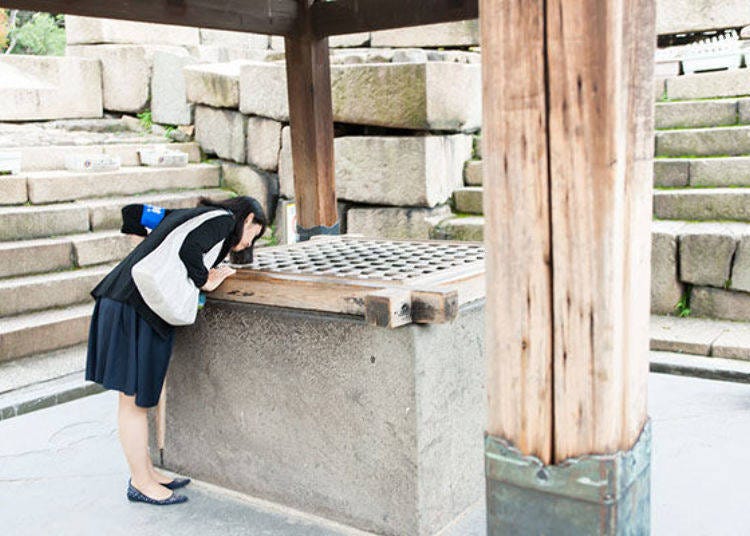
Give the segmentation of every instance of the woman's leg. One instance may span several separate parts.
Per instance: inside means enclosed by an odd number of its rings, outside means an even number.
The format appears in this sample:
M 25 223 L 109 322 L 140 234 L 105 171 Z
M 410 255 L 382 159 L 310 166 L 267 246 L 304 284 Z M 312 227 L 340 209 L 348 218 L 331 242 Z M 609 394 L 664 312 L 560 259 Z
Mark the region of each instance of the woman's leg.
M 140 491 L 148 496 L 158 500 L 168 498 L 173 492 L 161 485 L 152 475 L 148 453 L 148 433 L 147 408 L 136 406 L 135 397 L 126 395 L 120 391 L 119 396 L 118 419 L 119 436 L 126 459 L 130 468 L 132 484 Z

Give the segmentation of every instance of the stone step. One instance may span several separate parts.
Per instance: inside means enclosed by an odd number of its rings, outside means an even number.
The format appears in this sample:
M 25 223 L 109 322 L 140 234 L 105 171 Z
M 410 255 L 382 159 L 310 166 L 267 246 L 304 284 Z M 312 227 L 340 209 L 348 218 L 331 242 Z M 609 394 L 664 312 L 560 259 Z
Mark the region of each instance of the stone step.
M 671 220 L 730 220 L 746 222 L 750 222 L 750 188 L 677 188 L 666 190 L 655 190 L 653 198 L 653 213 L 656 218 Z
M 38 171 L 7 178 L 0 183 L 0 204 L 17 204 L 19 200 L 18 192 L 26 183 L 28 191 L 28 199 L 20 202 L 29 202 L 33 204 L 42 204 L 81 199 L 119 195 L 135 195 L 151 191 L 218 187 L 220 183 L 220 167 L 210 164 L 191 164 L 184 168 L 132 167 L 124 167 L 116 171 L 94 172 L 76 172 L 64 170 Z
M 112 268 L 110 264 L 100 266 L 38 275 L 4 279 L 0 281 L 0 318 L 29 313 L 54 308 L 58 308 L 88 302 L 92 300 L 90 292 Z
M 482 202 L 483 196 L 483 188 L 480 186 L 471 186 L 457 189 L 453 191 L 454 204 L 456 211 L 469 214 L 483 214 L 483 209 Z
M 667 99 L 699 99 L 744 96 L 750 95 L 750 69 L 737 69 L 725 71 L 697 74 L 674 77 L 666 80 Z
M 707 379 L 745 383 L 750 383 L 750 362 L 714 357 L 700 356 L 670 352 L 651 351 L 650 356 L 650 372 L 663 373 Z
M 0 396 L 19 389 L 51 380 L 84 370 L 86 361 L 86 345 L 78 345 L 64 349 L 7 361 L 0 362 Z
M 729 157 L 692 158 L 684 157 L 679 158 L 663 157 L 654 159 L 654 187 L 717 186 L 750 186 L 750 156 L 731 156 Z M 466 186 L 482 186 L 483 182 L 482 160 L 472 160 L 467 162 L 464 172 L 464 182 Z
M 655 109 L 655 129 L 711 127 L 750 123 L 750 98 L 728 98 L 726 99 L 668 102 L 657 102 Z
M 230 191 L 219 189 L 206 189 L 141 195 L 124 197 L 96 199 L 47 205 L 0 207 L 0 241 L 21 240 L 61 235 L 65 235 L 110 229 L 119 229 L 121 225 L 121 209 L 124 205 L 132 203 L 146 203 L 171 208 L 186 208 L 196 206 L 199 196 L 226 198 L 230 196 Z
M 84 343 L 88 336 L 89 321 L 93 307 L 92 302 L 61 309 L 57 309 L 4 318 L 0 318 L 0 362 L 27 356 L 56 350 Z
M 30 275 L 90 266 L 118 261 L 126 256 L 139 242 L 141 238 L 120 233 L 119 229 L 50 238 L 5 242 L 0 242 L 0 278 Z
M 750 186 L 750 157 L 737 156 L 735 157 L 694 158 L 658 158 L 654 160 L 654 186 L 659 187 L 679 187 L 690 186 L 707 187 Z
M 483 234 L 484 220 L 483 216 L 463 215 L 455 215 L 441 221 L 430 230 L 430 238 L 448 240 L 483 241 Z
M 745 360 L 750 362 L 750 323 L 700 318 L 652 315 L 650 325 L 650 349 L 657 351 L 676 352 L 688 354 Z
M 655 156 L 727 156 L 750 155 L 750 126 L 735 126 L 733 127 L 723 127 L 669 130 L 656 132 L 656 143 Z
M 21 165 L 24 173 L 51 170 L 64 170 L 66 156 L 72 154 L 92 155 L 107 154 L 120 157 L 122 166 L 140 166 L 139 149 L 156 147 L 182 151 L 188 154 L 189 162 L 198 163 L 201 159 L 200 147 L 194 141 L 186 143 L 119 143 L 80 145 L 39 145 L 18 147 L 14 146 L 0 146 L 0 151 L 17 152 L 21 154 Z

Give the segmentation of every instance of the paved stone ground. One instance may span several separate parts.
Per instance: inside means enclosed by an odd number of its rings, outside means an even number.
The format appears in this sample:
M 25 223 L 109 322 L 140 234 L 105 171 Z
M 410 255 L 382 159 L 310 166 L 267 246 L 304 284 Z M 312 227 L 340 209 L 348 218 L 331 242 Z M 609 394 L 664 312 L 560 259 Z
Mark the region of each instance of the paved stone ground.
M 128 472 L 116 435 L 116 393 L 105 392 L 0 422 L 0 525 L 3 536 L 52 534 L 56 536 L 116 535 L 171 535 L 332 536 L 365 534 L 330 522 L 195 481 L 183 491 L 191 498 L 186 504 L 162 508 L 128 502 L 124 495 Z M 750 475 L 746 454 L 750 436 L 750 385 L 655 374 L 650 375 L 650 411 L 654 426 L 654 452 L 652 474 L 652 535 L 739 535 L 748 533 L 750 487 L 744 485 Z M 480 503 L 444 531 L 440 536 L 485 536 L 484 505 Z

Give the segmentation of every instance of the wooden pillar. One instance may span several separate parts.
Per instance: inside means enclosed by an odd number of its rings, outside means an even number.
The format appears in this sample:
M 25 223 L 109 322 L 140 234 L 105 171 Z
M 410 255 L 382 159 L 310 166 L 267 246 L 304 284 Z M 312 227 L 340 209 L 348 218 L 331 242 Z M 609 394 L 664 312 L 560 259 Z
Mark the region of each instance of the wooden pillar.
M 640 477 L 647 478 L 650 457 L 646 408 L 650 282 L 650 240 L 653 140 L 654 0 L 480 0 L 483 82 L 483 144 L 485 239 L 487 250 L 487 291 L 486 342 L 489 412 L 487 431 L 488 522 L 491 534 L 508 533 L 557 515 L 542 502 L 509 530 L 507 508 L 519 495 L 508 494 L 507 472 L 501 466 L 509 452 L 536 458 L 529 471 L 576 457 L 608 454 L 613 467 L 622 456 L 635 456 Z M 646 503 L 645 521 L 620 510 L 613 523 L 633 523 L 640 527 L 648 521 L 648 491 L 641 478 L 638 501 Z M 558 498 L 588 492 L 560 487 Z M 573 520 L 577 503 L 572 501 L 568 512 Z M 567 478 L 555 469 L 546 476 Z M 594 509 L 593 516 L 603 516 L 606 508 Z M 553 521 L 564 527 L 564 516 Z M 491 502 L 505 500 L 502 508 Z
M 334 168 L 333 125 L 328 37 L 316 38 L 312 30 L 309 0 L 299 0 L 298 30 L 293 37 L 285 37 L 285 51 L 293 162 L 294 166 L 294 184 L 298 229 L 301 241 L 317 234 L 339 234 L 339 226 L 335 191 Z

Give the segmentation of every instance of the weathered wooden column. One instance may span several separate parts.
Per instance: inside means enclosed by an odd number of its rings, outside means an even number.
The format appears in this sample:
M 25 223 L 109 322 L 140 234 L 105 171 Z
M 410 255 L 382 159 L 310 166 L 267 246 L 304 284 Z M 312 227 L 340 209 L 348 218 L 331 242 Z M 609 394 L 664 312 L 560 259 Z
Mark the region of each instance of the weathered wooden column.
M 483 80 L 483 133 L 484 199 L 487 288 L 486 340 L 489 410 L 485 448 L 489 534 L 648 534 L 649 528 L 650 433 L 646 410 L 650 268 L 650 238 L 653 138 L 653 58 L 655 42 L 653 0 L 480 0 Z
M 310 14 L 310 0 L 299 0 L 298 30 L 294 37 L 285 37 L 285 53 L 294 175 L 294 182 L 299 240 L 304 241 L 317 234 L 339 234 L 339 225 L 336 201 L 334 173 L 333 118 L 331 93 L 328 37 L 317 38 L 313 32 Z

